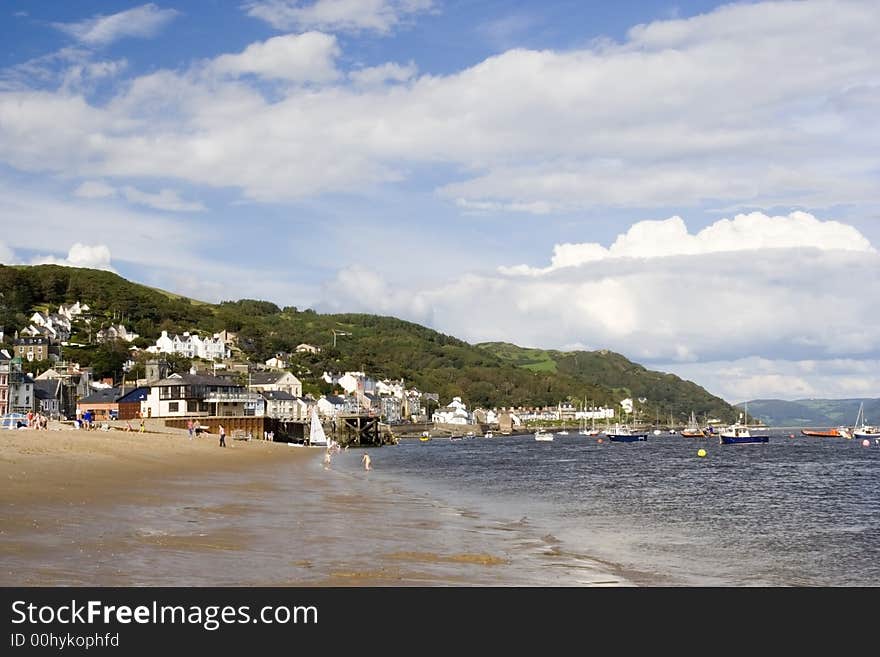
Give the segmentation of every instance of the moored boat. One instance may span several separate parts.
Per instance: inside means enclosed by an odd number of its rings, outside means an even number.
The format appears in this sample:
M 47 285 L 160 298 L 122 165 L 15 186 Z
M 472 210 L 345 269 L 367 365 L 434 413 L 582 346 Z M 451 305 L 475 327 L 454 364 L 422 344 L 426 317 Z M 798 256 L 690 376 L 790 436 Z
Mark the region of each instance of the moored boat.
M 763 435 L 753 435 L 747 426 L 742 424 L 737 423 L 722 431 L 719 436 L 719 443 L 723 445 L 736 444 L 756 444 L 769 443 L 769 436 Z
M 854 426 L 852 432 L 853 437 L 857 439 L 873 439 L 880 444 L 880 426 L 869 425 L 866 420 L 863 407 L 864 405 L 863 401 L 860 405 L 859 412 Z
M 613 442 L 630 442 L 647 441 L 647 432 L 641 432 L 633 431 L 629 426 L 617 424 L 605 431 L 606 436 Z
M 758 444 L 769 443 L 769 436 L 765 435 L 753 435 L 749 429 L 747 421 L 747 404 L 744 408 L 743 423 L 736 422 L 720 432 L 719 437 L 719 443 L 723 445 L 736 444 Z
M 545 431 L 543 429 L 539 429 L 535 431 L 534 437 L 536 441 L 553 441 L 553 434 Z
M 694 413 L 692 410 L 687 426 L 679 432 L 683 437 L 704 438 L 706 437 L 706 433 L 698 424 Z
M 820 429 L 802 429 L 801 432 L 803 436 L 822 437 L 841 437 L 851 439 L 852 435 L 848 427 L 841 427 L 818 430 Z

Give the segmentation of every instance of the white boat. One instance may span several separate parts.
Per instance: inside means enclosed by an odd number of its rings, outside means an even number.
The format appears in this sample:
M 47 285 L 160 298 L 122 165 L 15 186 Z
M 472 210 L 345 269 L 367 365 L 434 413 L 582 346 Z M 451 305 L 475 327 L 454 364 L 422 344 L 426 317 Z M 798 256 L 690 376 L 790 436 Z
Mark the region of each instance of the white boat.
M 861 402 L 856 422 L 852 431 L 852 436 L 857 439 L 873 439 L 880 444 L 880 426 L 868 425 L 864 415 L 863 402 Z
M 744 410 L 744 423 L 736 423 L 721 431 L 719 438 L 719 443 L 724 445 L 735 444 L 760 444 L 769 443 L 769 437 L 753 435 L 749 429 L 747 422 L 747 404 Z
M 647 432 L 643 431 L 635 431 L 625 424 L 616 423 L 614 426 L 607 428 L 604 432 L 611 442 L 638 442 L 647 440 Z
M 568 431 L 563 429 L 563 430 L 556 432 L 559 435 L 569 435 L 569 433 Z
M 493 438 L 494 436 L 493 432 L 489 431 L 488 431 L 484 434 L 484 438 Z
M 586 425 L 586 416 L 583 420 L 583 425 L 579 433 L 580 435 L 591 436 L 596 436 L 601 433 L 601 429 L 596 429 L 595 424 L 595 417 L 594 412 L 591 412 L 591 428 L 588 429 Z M 584 407 L 584 411 L 586 411 L 587 404 L 585 399 Z
M 311 420 L 309 440 L 309 445 L 312 446 L 329 447 L 331 445 L 325 433 L 322 425 L 318 416 L 317 409 L 313 407 L 311 416 Z
M 534 435 L 536 441 L 553 441 L 553 434 L 547 432 L 542 429 L 538 429 Z

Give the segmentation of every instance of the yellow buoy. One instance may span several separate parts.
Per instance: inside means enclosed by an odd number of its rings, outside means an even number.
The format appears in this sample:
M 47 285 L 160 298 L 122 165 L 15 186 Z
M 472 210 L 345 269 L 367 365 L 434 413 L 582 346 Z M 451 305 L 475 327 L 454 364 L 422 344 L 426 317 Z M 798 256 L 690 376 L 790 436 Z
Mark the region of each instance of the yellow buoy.
M 697 453 L 698 457 L 705 457 L 707 454 L 706 450 L 701 448 L 702 449 L 699 449 Z

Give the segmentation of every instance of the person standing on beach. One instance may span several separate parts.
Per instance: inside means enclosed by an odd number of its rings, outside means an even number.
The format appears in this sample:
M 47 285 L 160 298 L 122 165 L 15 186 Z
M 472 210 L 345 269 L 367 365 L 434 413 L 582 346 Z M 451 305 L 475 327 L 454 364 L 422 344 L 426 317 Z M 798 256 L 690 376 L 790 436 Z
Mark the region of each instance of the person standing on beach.
M 222 447 L 226 447 L 225 435 L 225 429 L 222 424 L 220 425 L 219 426 L 219 446 Z
M 369 455 L 365 453 L 362 457 L 362 461 L 364 465 L 365 470 L 371 470 L 371 459 Z
M 141 419 L 139 429 L 140 433 L 145 433 L 145 423 L 143 419 Z
M 190 441 L 191 440 L 193 439 L 194 431 L 194 424 L 192 419 L 187 420 L 187 427 Z

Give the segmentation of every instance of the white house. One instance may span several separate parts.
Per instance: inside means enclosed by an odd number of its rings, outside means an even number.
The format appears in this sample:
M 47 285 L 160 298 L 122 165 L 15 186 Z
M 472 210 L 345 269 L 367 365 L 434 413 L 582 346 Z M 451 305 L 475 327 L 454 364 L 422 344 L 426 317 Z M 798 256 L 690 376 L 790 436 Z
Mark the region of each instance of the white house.
M 119 339 L 127 342 L 131 342 L 139 336 L 137 333 L 129 332 L 123 324 L 113 325 L 111 324 L 109 327 L 103 328 L 96 333 L 96 341 L 100 343 L 106 341 Z
M 295 350 L 298 353 L 309 353 L 316 354 L 320 352 L 321 348 L 306 343 L 298 344 Z
M 297 398 L 285 391 L 268 390 L 261 393 L 266 405 L 266 416 L 287 421 L 301 419 L 298 415 L 301 406 L 297 402 Z
M 285 360 L 281 354 L 277 354 L 277 355 L 265 361 L 265 365 L 270 368 L 279 369 L 285 369 L 288 367 L 289 363 Z
M 332 418 L 345 411 L 346 407 L 346 402 L 345 398 L 337 396 L 328 395 L 326 396 L 322 396 L 316 403 L 319 415 L 328 418 Z
M 197 334 L 188 333 L 169 335 L 167 331 L 163 330 L 155 345 L 147 348 L 150 353 L 159 353 L 180 354 L 190 358 L 201 358 L 206 360 L 225 359 L 230 357 L 230 350 L 220 333 L 209 337 L 203 338 Z
M 248 386 L 250 390 L 258 393 L 272 391 L 281 391 L 286 392 L 294 397 L 302 397 L 302 384 L 300 380 L 290 372 L 279 372 L 255 372 L 250 375 Z
M 88 306 L 81 305 L 78 301 L 72 304 L 61 304 L 58 310 L 58 314 L 64 316 L 69 320 L 73 320 L 73 318 L 82 314 L 89 309 Z
M 215 377 L 175 373 L 166 378 L 149 384 L 149 393 L 141 405 L 142 415 L 146 417 L 226 416 L 262 416 L 265 412 L 265 402 L 259 394 L 249 392 L 244 388 L 225 379 Z
M 437 409 L 433 414 L 432 421 L 436 423 L 451 424 L 470 424 L 470 417 L 465 405 L 462 402 L 460 397 L 454 397 L 448 406 L 442 409 Z

